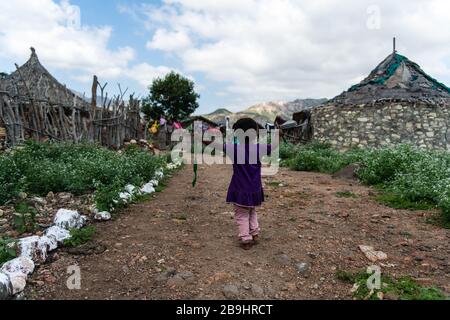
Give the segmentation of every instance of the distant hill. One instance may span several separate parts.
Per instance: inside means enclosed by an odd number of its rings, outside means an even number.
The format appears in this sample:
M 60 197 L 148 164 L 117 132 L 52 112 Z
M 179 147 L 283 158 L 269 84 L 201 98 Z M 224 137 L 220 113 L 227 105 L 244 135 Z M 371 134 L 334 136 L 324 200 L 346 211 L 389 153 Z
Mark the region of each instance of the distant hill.
M 210 120 L 219 123 L 224 123 L 227 116 L 229 116 L 232 123 L 243 117 L 250 117 L 262 124 L 268 123 L 273 123 L 277 115 L 287 119 L 291 119 L 294 113 L 326 103 L 328 99 L 298 99 L 291 102 L 268 102 L 255 105 L 241 112 L 233 113 L 226 109 L 222 108 L 204 116 Z

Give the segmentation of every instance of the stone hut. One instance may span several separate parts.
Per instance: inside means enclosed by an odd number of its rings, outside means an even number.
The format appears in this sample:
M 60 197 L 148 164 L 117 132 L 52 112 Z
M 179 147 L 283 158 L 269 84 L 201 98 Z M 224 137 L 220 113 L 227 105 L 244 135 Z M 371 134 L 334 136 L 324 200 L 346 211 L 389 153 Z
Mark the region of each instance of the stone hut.
M 450 88 L 429 76 L 415 63 L 395 51 L 375 68 L 366 79 L 330 101 L 326 104 L 313 109 L 311 113 L 311 121 L 313 132 L 313 141 L 328 143 L 340 150 L 346 150 L 357 147 L 361 148 L 390 146 L 400 144 L 411 144 L 422 148 L 450 150 Z

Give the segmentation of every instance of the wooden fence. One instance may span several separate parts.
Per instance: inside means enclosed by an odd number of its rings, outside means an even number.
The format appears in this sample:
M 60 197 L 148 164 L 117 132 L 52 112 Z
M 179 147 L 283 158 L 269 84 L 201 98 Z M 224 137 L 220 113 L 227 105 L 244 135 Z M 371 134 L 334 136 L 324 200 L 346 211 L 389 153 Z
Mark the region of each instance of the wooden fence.
M 49 99 L 36 98 L 29 94 L 11 97 L 8 92 L 0 92 L 0 126 L 6 130 L 6 146 L 13 146 L 17 145 L 28 139 L 33 139 L 39 141 L 53 140 L 58 141 L 68 141 L 76 143 L 84 141 L 97 143 L 112 148 L 121 148 L 126 141 L 144 138 L 144 129 L 141 124 L 140 107 L 140 102 L 131 95 L 129 100 L 126 104 L 123 98 L 126 93 L 120 89 L 120 94 L 110 99 L 104 93 L 106 85 L 101 86 L 95 76 L 92 88 L 93 97 L 91 104 L 87 103 L 83 106 L 77 106 L 75 102 L 70 105 L 65 105 L 54 103 Z M 99 106 L 97 102 L 97 91 L 100 86 L 101 93 Z

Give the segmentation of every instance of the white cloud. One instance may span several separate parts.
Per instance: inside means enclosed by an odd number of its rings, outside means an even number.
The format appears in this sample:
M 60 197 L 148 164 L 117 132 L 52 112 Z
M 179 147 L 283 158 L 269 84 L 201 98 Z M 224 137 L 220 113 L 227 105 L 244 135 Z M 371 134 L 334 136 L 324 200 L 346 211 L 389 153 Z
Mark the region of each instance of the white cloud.
M 147 48 L 152 49 L 157 49 L 165 51 L 173 51 L 175 52 L 189 47 L 192 45 L 191 40 L 187 34 L 182 31 L 178 31 L 170 32 L 164 29 L 158 29 L 154 35 L 152 40 L 147 43 Z
M 13 1 L 0 1 L 0 56 L 12 58 L 16 61 L 23 61 L 27 59 L 30 45 L 35 47 L 40 58 L 50 67 L 71 71 L 78 74 L 71 77 L 78 81 L 88 82 L 92 80 L 92 75 L 96 74 L 103 80 L 121 80 L 125 77 L 139 82 L 144 87 L 150 84 L 153 76 L 160 76 L 164 73 L 169 71 L 169 68 L 161 66 L 155 67 L 145 63 L 133 65 L 136 55 L 134 49 L 128 46 L 110 49 L 109 44 L 113 31 L 110 26 L 88 26 L 78 25 L 79 21 L 76 13 L 79 8 L 70 4 L 68 0 L 58 2 L 51 0 L 15 0 Z
M 133 66 L 133 67 L 125 71 L 125 75 L 128 77 L 133 79 L 137 81 L 144 87 L 149 86 L 155 78 L 162 77 L 168 73 L 172 71 L 180 72 L 176 70 L 163 66 L 155 67 L 149 64 L 145 63 L 141 63 Z
M 177 54 L 188 72 L 203 72 L 209 79 L 225 83 L 225 91 L 239 103 L 243 104 L 275 99 L 289 99 L 299 97 L 333 97 L 366 75 L 392 51 L 392 36 L 397 36 L 399 51 L 420 64 L 427 72 L 445 82 L 450 83 L 450 45 L 450 29 L 448 23 L 450 16 L 450 2 L 444 0 L 392 1 L 388 0 L 368 1 L 355 0 L 342 2 L 337 0 L 308 1 L 282 0 L 235 0 L 231 1 L 167 0 L 158 8 L 146 6 L 142 7 L 149 19 L 148 25 L 154 27 L 154 35 L 147 48 L 156 48 Z M 371 5 L 379 6 L 381 19 L 379 29 L 369 29 L 366 24 L 369 18 L 368 9 Z

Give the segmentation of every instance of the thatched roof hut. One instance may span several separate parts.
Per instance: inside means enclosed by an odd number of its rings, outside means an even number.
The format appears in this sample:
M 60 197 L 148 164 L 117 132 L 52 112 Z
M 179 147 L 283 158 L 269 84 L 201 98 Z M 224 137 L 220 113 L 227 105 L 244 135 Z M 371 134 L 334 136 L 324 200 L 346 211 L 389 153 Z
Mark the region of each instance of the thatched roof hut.
M 31 48 L 31 55 L 28 61 L 20 67 L 16 65 L 17 69 L 16 71 L 0 80 L 0 91 L 6 92 L 11 97 L 21 97 L 28 101 L 31 97 L 35 101 L 43 101 L 48 102 L 53 105 L 59 105 L 65 107 L 70 107 L 74 106 L 80 109 L 89 109 L 89 103 L 81 97 L 56 80 L 40 62 L 38 57 L 34 48 Z

